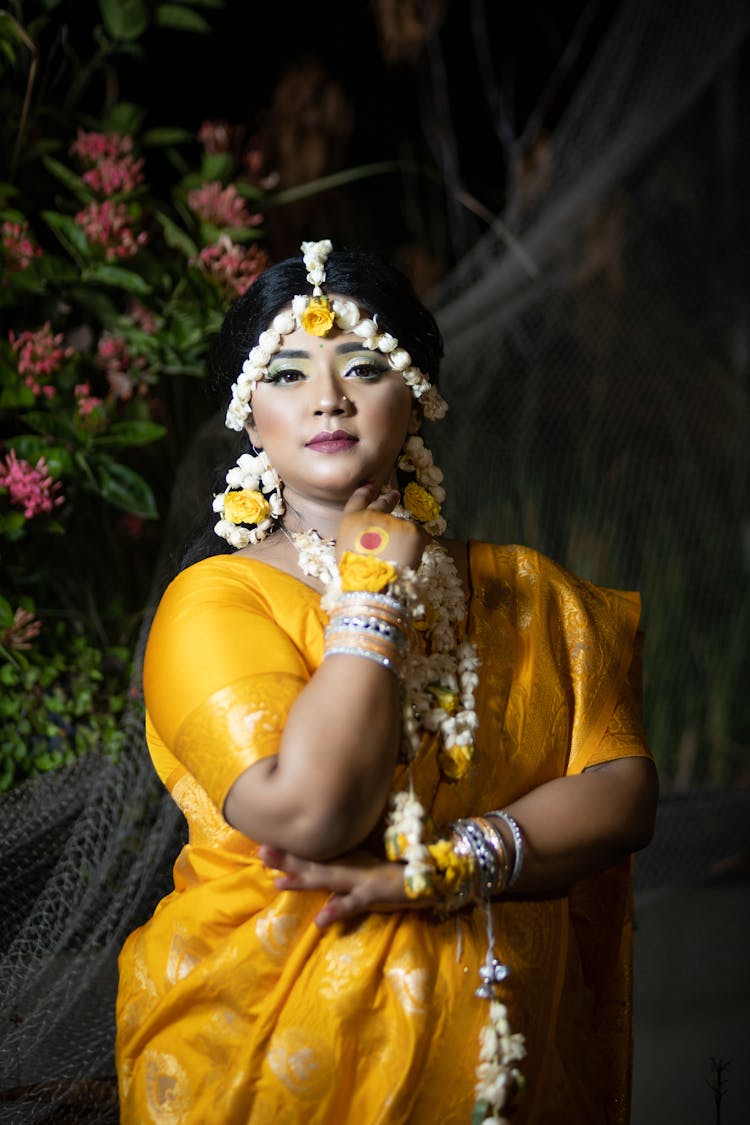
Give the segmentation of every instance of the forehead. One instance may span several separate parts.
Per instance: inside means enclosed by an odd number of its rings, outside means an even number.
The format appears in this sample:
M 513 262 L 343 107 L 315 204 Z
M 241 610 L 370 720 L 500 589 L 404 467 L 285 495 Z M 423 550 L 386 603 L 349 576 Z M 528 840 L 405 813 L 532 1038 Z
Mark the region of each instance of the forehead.
M 361 338 L 350 332 L 341 331 L 334 327 L 325 337 L 316 337 L 300 327 L 282 337 L 280 348 L 271 359 L 286 358 L 299 358 L 312 357 L 323 354 L 345 355 L 354 352 L 368 352 Z

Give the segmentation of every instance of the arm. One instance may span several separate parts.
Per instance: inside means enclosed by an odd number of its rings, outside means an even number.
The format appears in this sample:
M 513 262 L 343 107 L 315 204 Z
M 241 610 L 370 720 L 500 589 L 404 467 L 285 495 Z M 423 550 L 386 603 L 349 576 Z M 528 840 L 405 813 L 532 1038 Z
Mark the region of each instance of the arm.
M 525 844 L 524 869 L 510 894 L 554 895 L 565 892 L 571 884 L 609 866 L 649 844 L 653 831 L 658 793 L 657 772 L 650 758 L 626 757 L 592 767 L 581 774 L 550 780 L 506 807 L 522 828 Z M 396 863 L 380 863 L 361 853 L 331 864 L 309 862 L 295 855 L 272 849 L 262 849 L 261 857 L 270 866 L 283 872 L 276 884 L 283 889 L 329 889 L 333 895 L 316 919 L 321 926 L 371 910 L 392 910 L 435 905 L 426 900 L 411 901 L 404 892 L 402 866 Z M 513 840 L 507 827 L 501 820 L 496 823 L 513 855 Z
M 593 766 L 579 775 L 557 778 L 545 783 L 507 806 L 505 810 L 517 820 L 524 836 L 524 867 L 513 891 L 518 893 L 551 894 L 565 891 L 570 884 L 611 865 L 625 856 L 646 846 L 653 834 L 658 794 L 656 767 L 650 758 L 628 757 Z M 509 827 L 502 820 L 495 820 L 512 856 L 515 849 Z
M 322 860 L 347 852 L 367 838 L 384 811 L 401 738 L 401 701 L 399 683 L 391 671 L 359 656 L 335 655 L 326 658 L 297 698 L 286 721 L 278 753 L 255 763 L 243 772 L 230 789 L 223 808 L 226 821 L 253 839 L 307 858 Z M 392 561 L 417 566 L 427 537 L 411 522 L 392 519 L 389 551 Z M 361 505 L 371 492 L 360 488 L 348 503 L 338 540 L 339 554 L 352 543 L 361 524 L 373 518 L 367 514 L 392 508 L 392 500 L 377 498 L 364 510 Z

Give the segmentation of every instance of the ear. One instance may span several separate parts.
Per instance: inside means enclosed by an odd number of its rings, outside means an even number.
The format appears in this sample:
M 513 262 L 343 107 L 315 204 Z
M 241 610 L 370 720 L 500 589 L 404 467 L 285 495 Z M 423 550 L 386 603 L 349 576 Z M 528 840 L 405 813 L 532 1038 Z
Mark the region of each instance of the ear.
M 251 412 L 245 424 L 245 429 L 249 437 L 251 444 L 256 451 L 261 452 L 262 446 L 259 442 L 259 437 L 256 425 L 255 427 L 252 413 Z

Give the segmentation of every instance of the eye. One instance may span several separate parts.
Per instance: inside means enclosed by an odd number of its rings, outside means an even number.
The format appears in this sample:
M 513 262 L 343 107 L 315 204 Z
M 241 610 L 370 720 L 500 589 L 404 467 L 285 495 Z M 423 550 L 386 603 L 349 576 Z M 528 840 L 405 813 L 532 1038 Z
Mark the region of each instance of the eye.
M 301 381 L 305 378 L 304 373 L 295 368 L 280 368 L 275 370 L 270 370 L 267 375 L 265 381 L 271 384 L 280 385 L 292 385 Z
M 375 381 L 388 371 L 387 366 L 370 359 L 360 359 L 355 361 L 347 367 L 344 373 L 344 377 L 353 377 L 367 381 Z

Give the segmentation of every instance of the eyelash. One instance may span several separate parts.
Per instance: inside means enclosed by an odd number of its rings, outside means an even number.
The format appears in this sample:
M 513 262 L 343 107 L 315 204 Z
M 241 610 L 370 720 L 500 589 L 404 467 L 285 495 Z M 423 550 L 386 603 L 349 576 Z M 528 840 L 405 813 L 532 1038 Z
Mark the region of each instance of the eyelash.
M 354 364 L 343 372 L 345 378 L 353 376 L 368 381 L 375 381 L 387 372 L 387 368 L 368 361 L 362 361 Z M 265 380 L 269 384 L 293 385 L 305 378 L 304 372 L 293 368 L 285 368 L 269 372 Z

